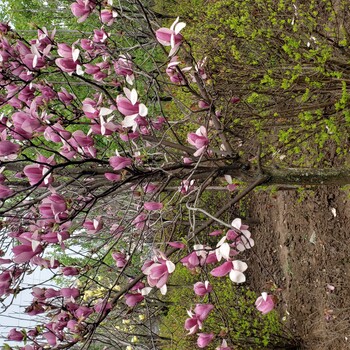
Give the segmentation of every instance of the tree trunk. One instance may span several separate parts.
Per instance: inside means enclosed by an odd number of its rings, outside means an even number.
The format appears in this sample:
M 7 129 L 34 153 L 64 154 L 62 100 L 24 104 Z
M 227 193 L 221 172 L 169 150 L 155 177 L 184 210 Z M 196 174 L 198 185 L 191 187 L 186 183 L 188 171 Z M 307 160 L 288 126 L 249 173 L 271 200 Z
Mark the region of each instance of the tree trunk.
M 350 170 L 342 168 L 343 169 L 327 169 L 305 168 L 286 168 L 282 169 L 264 168 L 262 172 L 270 178 L 264 184 L 273 185 L 311 185 L 336 185 L 340 186 L 350 184 Z

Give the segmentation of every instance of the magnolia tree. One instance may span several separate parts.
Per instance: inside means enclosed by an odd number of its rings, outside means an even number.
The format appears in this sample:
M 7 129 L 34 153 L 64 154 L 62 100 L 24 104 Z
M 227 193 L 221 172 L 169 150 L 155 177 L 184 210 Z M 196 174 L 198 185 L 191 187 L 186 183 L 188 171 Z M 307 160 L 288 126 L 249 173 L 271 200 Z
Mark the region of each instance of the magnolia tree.
M 131 345 L 123 333 L 131 334 L 136 332 L 116 321 L 133 311 L 143 320 L 149 301 L 158 300 L 157 293 L 166 294 L 168 279 L 180 263 L 191 271 L 204 269 L 214 277 L 227 277 L 235 284 L 245 283 L 248 266 L 238 255 L 253 246 L 254 242 L 247 225 L 239 218 L 232 217 L 228 223 L 219 218 L 255 187 L 272 179 L 258 164 L 255 169 L 240 159 L 220 122 L 220 111 L 215 104 L 206 67 L 206 58 L 195 59 L 181 32 L 186 25 L 177 18 L 169 28 L 161 27 L 150 10 L 138 1 L 116 6 L 109 0 L 78 0 L 71 5 L 71 12 L 81 23 L 96 15 L 102 24 L 89 35 L 74 42 L 60 42 L 53 29 L 39 28 L 33 40 L 25 40 L 5 23 L 0 24 L 0 74 L 1 96 L 0 140 L 1 260 L 0 289 L 3 300 L 16 297 L 22 290 L 23 277 L 36 269 L 49 269 L 64 287 L 56 288 L 32 287 L 33 302 L 25 308 L 27 314 L 43 321 L 39 326 L 29 330 L 11 329 L 7 339 L 26 342 L 19 348 L 27 350 L 41 349 L 88 348 L 99 333 L 99 342 L 118 347 Z M 210 283 L 203 279 L 193 285 L 193 294 L 203 298 L 203 302 L 188 307 L 188 318 L 183 320 L 184 330 L 190 335 L 197 335 L 197 346 L 202 349 L 212 342 L 219 349 L 233 349 L 230 339 L 223 334 L 201 332 L 209 314 L 215 312 L 216 307 L 206 295 L 214 292 Z M 211 189 L 230 191 L 237 194 L 214 214 L 200 206 L 202 193 Z M 179 103 L 180 117 L 168 116 L 165 106 L 175 102 L 174 92 L 180 88 L 190 96 L 192 107 Z M 135 345 L 135 349 L 154 348 L 159 336 L 151 323 L 143 325 L 144 345 Z M 264 314 L 274 309 L 274 299 L 264 291 L 256 302 L 256 308 Z M 249 181 L 247 187 L 237 192 L 236 177 Z M 111 321 L 116 327 L 108 339 Z M 240 102 L 233 96 L 231 103 Z M 155 302 L 150 316 L 157 308 Z

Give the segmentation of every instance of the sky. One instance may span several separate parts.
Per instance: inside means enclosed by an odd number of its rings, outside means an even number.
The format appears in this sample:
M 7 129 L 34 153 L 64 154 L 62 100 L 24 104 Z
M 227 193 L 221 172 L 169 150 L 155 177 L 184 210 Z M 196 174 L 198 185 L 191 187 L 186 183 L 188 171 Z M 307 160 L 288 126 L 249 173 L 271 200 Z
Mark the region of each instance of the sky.
M 8 332 L 13 328 L 17 328 L 18 331 L 24 328 L 33 328 L 38 322 L 40 318 L 27 315 L 24 311 L 26 307 L 30 305 L 33 298 L 31 294 L 31 289 L 26 289 L 20 293 L 14 300 L 11 305 L 4 313 L 0 314 L 0 346 L 7 342 L 10 345 L 18 345 L 21 343 L 15 342 L 9 342 L 7 339 Z M 51 278 L 53 274 L 48 269 L 41 270 L 37 268 L 32 275 L 26 276 L 21 286 L 24 287 L 31 285 L 39 284 L 44 282 Z M 7 305 L 12 301 L 12 294 L 3 302 Z M 55 287 L 51 280 L 50 285 L 42 285 L 39 287 Z M 2 313 L 4 309 L 2 306 L 1 311 Z

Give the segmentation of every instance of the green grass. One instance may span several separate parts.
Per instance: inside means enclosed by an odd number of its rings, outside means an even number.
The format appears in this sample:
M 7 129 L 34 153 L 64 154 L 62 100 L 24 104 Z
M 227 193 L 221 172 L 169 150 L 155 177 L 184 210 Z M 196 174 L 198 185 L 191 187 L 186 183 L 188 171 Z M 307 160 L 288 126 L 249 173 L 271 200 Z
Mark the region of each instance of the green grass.
M 160 325 L 161 335 L 172 339 L 162 346 L 163 350 L 190 349 L 196 344 L 197 336 L 187 336 L 184 327 L 185 320 L 189 317 L 186 310 L 194 309 L 196 303 L 211 303 L 216 306 L 204 323 L 204 328 L 199 332 L 208 333 L 213 332 L 217 337 L 207 349 L 214 349 L 221 344 L 222 339 L 226 339 L 231 345 L 236 345 L 235 349 L 255 349 L 274 345 L 281 340 L 280 336 L 283 332 L 279 320 L 278 314 L 274 311 L 266 315 L 261 315 L 255 308 L 254 304 L 257 297 L 256 293 L 244 286 L 239 286 L 231 282 L 229 278 L 213 278 L 209 276 L 205 277 L 199 273 L 189 271 L 185 268 L 178 265 L 169 282 L 169 290 L 164 300 L 170 303 L 167 314 L 160 319 Z M 213 287 L 213 292 L 203 298 L 196 296 L 193 290 L 193 284 L 198 281 L 203 281 L 208 278 Z

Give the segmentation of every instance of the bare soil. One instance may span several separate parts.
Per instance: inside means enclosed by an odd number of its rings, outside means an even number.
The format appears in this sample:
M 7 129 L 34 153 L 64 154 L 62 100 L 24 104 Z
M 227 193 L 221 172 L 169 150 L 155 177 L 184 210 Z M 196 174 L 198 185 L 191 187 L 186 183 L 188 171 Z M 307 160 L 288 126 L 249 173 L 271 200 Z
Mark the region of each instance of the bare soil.
M 274 289 L 278 299 L 278 308 L 284 323 L 294 334 L 301 339 L 303 348 L 313 350 L 342 350 L 350 349 L 350 247 L 349 243 L 350 231 L 350 201 L 349 192 L 336 187 L 321 187 L 300 192 L 295 190 L 279 191 L 274 194 L 259 191 L 250 196 L 248 203 L 248 214 L 254 223 L 251 228 L 257 244 L 248 255 L 250 271 L 249 284 L 257 291 L 269 291 Z

